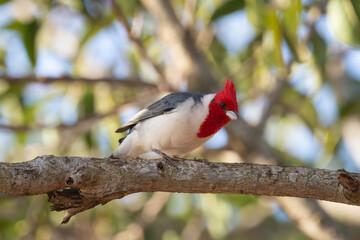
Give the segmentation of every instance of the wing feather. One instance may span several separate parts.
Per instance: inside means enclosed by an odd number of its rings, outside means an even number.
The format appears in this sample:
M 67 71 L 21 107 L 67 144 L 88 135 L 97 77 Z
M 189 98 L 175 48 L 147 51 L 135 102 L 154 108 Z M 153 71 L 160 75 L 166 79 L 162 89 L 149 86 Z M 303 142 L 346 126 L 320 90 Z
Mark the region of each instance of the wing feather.
M 200 102 L 203 95 L 205 94 L 201 93 L 179 92 L 177 93 L 173 93 L 166 96 L 155 102 L 135 115 L 133 118 L 116 130 L 116 134 L 117 133 L 123 132 L 129 129 L 131 130 L 137 124 L 147 119 L 151 118 L 167 113 L 171 112 L 173 110 L 180 104 L 187 100 L 188 98 L 193 97 L 196 102 Z

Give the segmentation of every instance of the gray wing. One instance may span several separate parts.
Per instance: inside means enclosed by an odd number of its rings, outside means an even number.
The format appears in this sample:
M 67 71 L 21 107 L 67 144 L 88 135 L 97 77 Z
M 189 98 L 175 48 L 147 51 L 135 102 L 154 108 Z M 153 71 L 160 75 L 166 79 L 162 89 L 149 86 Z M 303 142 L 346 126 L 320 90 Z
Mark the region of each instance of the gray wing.
M 132 119 L 115 131 L 118 133 L 123 132 L 129 129 L 131 130 L 136 124 L 145 120 L 151 118 L 164 114 L 173 110 L 180 104 L 187 100 L 189 98 L 193 96 L 195 103 L 200 102 L 202 98 L 205 94 L 201 93 L 181 92 L 173 93 L 166 96 L 155 102 L 135 115 Z

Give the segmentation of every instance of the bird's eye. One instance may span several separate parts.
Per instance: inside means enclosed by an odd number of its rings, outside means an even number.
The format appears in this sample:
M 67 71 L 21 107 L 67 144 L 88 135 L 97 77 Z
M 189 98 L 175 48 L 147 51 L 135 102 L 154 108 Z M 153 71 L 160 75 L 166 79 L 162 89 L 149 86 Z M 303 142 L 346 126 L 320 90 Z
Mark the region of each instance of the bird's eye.
M 222 109 L 225 109 L 226 108 L 226 104 L 223 102 L 221 102 L 220 105 Z

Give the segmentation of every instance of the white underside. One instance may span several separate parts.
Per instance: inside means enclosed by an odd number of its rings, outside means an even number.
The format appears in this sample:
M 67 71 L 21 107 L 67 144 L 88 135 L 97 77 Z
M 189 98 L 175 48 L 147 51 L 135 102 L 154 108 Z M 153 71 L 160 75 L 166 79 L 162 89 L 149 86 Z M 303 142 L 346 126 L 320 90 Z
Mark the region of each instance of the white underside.
M 117 158 L 131 158 L 150 152 L 154 149 L 160 150 L 170 156 L 174 156 L 181 157 L 197 148 L 211 138 L 212 136 L 204 138 L 198 138 L 197 133 L 202 123 L 208 114 L 208 106 L 215 94 L 209 94 L 204 96 L 202 103 L 195 104 L 193 99 L 191 98 L 187 100 L 176 109 L 168 113 L 155 117 L 149 119 L 137 124 L 131 132 L 114 152 L 113 156 Z

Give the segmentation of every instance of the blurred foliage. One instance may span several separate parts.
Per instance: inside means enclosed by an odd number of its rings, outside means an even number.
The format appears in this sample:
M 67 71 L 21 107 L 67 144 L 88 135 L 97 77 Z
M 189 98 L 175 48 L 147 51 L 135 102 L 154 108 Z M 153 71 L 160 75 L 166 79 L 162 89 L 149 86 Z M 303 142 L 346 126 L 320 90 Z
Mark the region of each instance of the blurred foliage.
M 250 125 L 255 126 L 261 121 L 263 112 L 271 105 L 271 113 L 265 121 L 263 136 L 284 165 L 308 165 L 332 169 L 344 167 L 355 172 L 360 164 L 359 144 L 360 114 L 360 49 L 360 2 L 356 0 L 302 1 L 222 0 L 177 0 L 172 2 L 176 14 L 192 35 L 208 60 L 211 71 L 219 82 L 224 81 L 228 75 L 235 81 L 239 96 L 241 112 Z M 18 0 L 0 2 L 0 124 L 7 126 L 0 129 L 0 161 L 26 161 L 42 154 L 90 156 L 108 156 L 116 147 L 119 136 L 113 133 L 121 123 L 138 108 L 121 109 L 119 117 L 116 108 L 124 103 L 135 102 L 131 107 L 142 107 L 157 98 L 157 92 L 148 87 L 130 87 L 120 84 L 55 81 L 46 85 L 40 82 L 18 83 L 1 76 L 22 77 L 29 75 L 56 77 L 67 76 L 89 78 L 137 78 L 144 82 L 156 84 L 156 75 L 151 62 L 143 59 L 139 49 L 128 39 L 126 30 L 118 20 L 110 1 L 85 0 L 81 1 Z M 162 195 L 142 192 L 77 215 L 67 226 L 59 226 L 64 213 L 50 212 L 44 195 L 25 198 L 0 195 L 0 239 L 133 239 L 206 239 L 307 239 L 304 235 L 291 223 L 270 199 L 255 196 L 178 194 Z M 172 72 L 172 62 L 181 60 L 168 54 L 173 46 L 165 47 L 158 33 L 156 18 L 138 1 L 116 0 L 131 27 L 131 34 L 142 41 L 143 48 L 154 62 L 166 71 Z M 231 161 L 242 158 L 235 153 L 229 155 L 220 149 L 215 152 L 204 148 L 194 154 L 206 156 L 211 160 L 225 159 Z M 360 223 L 353 213 L 338 223 L 347 227 L 358 227 Z M 285 81 L 274 99 L 272 94 L 280 81 Z M 186 86 L 185 80 L 180 86 Z
M 330 20 L 334 28 L 335 33 L 339 36 L 340 39 L 346 43 L 356 45 L 360 45 L 360 38 L 359 34 L 360 30 L 360 2 L 355 0 L 330 0 L 328 8 Z
M 245 1 L 237 0 L 230 0 L 226 1 L 215 10 L 211 18 L 211 21 L 213 21 L 228 14 L 229 14 L 244 8 L 245 6 Z
M 15 21 L 5 27 L 8 29 L 14 30 L 21 35 L 23 42 L 25 46 L 28 57 L 33 67 L 34 66 L 36 65 L 36 38 L 39 25 L 36 20 L 34 20 L 28 23 L 22 23 Z

